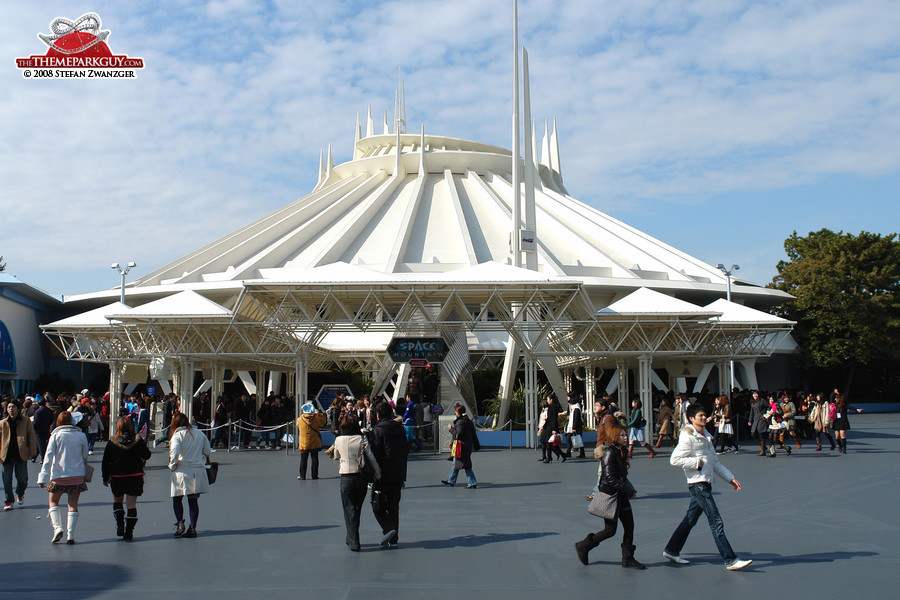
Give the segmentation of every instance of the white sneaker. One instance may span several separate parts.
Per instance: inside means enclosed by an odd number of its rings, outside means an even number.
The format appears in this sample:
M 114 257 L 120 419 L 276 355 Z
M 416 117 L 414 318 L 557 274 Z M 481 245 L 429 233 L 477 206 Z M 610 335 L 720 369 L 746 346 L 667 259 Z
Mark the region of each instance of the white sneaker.
M 666 551 L 662 553 L 663 556 L 672 562 L 679 564 L 685 565 L 691 562 L 681 557 L 675 554 L 671 554 Z
M 726 565 L 726 569 L 730 571 L 739 570 L 751 564 L 753 560 L 747 559 L 738 559 L 740 558 L 734 560 Z

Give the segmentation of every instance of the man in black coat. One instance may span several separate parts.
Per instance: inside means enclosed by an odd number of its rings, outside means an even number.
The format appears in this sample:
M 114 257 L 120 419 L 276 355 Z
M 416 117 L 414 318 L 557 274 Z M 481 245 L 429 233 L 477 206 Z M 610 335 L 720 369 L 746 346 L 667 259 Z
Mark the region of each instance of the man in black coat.
M 376 408 L 377 423 L 368 435 L 371 448 L 381 470 L 381 479 L 375 482 L 372 489 L 372 506 L 374 515 L 382 529 L 384 536 L 381 542 L 382 547 L 393 547 L 398 544 L 399 518 L 399 507 L 402 488 L 406 479 L 408 453 L 409 449 L 405 431 L 402 425 L 393 419 L 393 411 L 388 403 L 382 402 Z
M 35 413 L 33 422 L 36 438 L 38 453 L 42 464 L 51 431 L 55 422 L 53 410 L 47 406 L 47 400 L 42 398 L 38 402 L 39 408 Z

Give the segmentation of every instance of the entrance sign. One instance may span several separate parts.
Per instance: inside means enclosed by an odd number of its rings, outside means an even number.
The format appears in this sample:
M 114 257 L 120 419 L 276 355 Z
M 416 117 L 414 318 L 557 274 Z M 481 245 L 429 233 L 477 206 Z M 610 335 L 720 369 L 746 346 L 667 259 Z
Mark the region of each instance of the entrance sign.
M 439 363 L 443 361 L 449 349 L 442 338 L 394 338 L 390 343 L 387 350 L 392 360 L 397 363 L 410 362 L 414 360 L 424 360 L 431 363 Z

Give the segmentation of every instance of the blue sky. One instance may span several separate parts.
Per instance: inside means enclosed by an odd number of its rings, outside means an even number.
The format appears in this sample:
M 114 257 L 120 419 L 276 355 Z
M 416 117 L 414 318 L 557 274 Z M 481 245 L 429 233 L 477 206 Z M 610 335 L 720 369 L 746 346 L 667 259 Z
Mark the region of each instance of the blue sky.
M 316 182 L 319 149 L 333 144 L 336 163 L 350 159 L 356 115 L 371 105 L 377 121 L 392 107 L 398 66 L 404 70 L 409 128 L 510 147 L 512 16 L 510 0 L 326 2 L 232 0 L 217 2 L 3 2 L 9 26 L 0 44 L 0 251 L 11 275 L 58 296 L 117 286 L 118 278 L 108 264 L 134 260 L 143 275 L 308 193 Z M 894 0 L 671 1 L 521 0 L 520 41 L 529 50 L 534 120 L 558 118 L 563 177 L 571 195 L 708 263 L 741 264 L 739 276 L 763 285 L 772 279 L 787 235 L 820 229 L 890 233 L 900 231 L 900 13 Z M 101 15 L 113 53 L 144 57 L 146 68 L 131 81 L 24 80 L 13 59 L 46 51 L 37 37 L 58 16 L 74 19 L 91 10 Z

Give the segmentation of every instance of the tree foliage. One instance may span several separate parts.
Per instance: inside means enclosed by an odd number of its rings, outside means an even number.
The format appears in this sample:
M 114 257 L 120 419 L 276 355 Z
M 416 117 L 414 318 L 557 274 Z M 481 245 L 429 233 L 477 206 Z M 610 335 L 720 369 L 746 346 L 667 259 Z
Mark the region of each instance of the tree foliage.
M 800 346 L 800 354 L 807 367 L 848 369 L 851 376 L 857 366 L 889 365 L 900 359 L 900 244 L 897 233 L 885 235 L 862 232 L 858 235 L 822 229 L 803 238 L 794 231 L 784 245 L 789 260 L 778 262 L 778 273 L 770 285 L 794 295 L 796 300 L 785 305 L 780 311 L 780 315 L 797 322 L 794 334 Z

